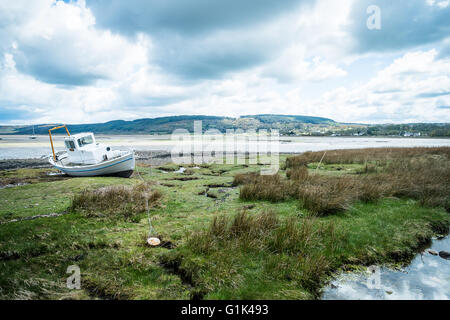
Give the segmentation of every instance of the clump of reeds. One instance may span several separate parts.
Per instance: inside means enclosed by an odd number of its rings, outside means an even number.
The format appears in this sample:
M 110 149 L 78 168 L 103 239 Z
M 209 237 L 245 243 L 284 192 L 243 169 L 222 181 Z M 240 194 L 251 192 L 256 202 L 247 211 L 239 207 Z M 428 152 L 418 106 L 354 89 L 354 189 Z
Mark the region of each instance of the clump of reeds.
M 309 176 L 308 169 L 304 166 L 300 167 L 297 167 L 287 170 L 286 174 L 287 178 L 292 180 L 295 181 L 303 181 L 307 180 Z
M 325 233 L 329 236 L 334 236 L 334 228 L 333 226 L 325 228 L 323 224 L 318 223 L 317 219 L 313 217 L 303 219 L 299 219 L 294 217 L 290 217 L 274 231 L 269 243 L 270 250 L 275 253 L 296 254 L 301 254 L 306 255 L 307 252 L 310 251 L 310 247 L 319 245 L 321 241 L 319 240 Z
M 266 236 L 279 225 L 280 222 L 276 214 L 272 211 L 267 211 L 257 215 L 252 215 L 245 211 L 241 211 L 232 218 L 223 215 L 214 217 L 208 229 L 204 231 L 194 234 L 189 240 L 189 246 L 197 251 L 205 252 L 214 248 L 218 248 L 220 243 L 228 242 L 238 240 L 240 244 L 253 247 L 261 246 Z
M 131 221 L 136 215 L 145 211 L 148 202 L 149 207 L 156 205 L 161 197 L 161 193 L 157 190 L 153 190 L 150 184 L 146 183 L 140 183 L 132 186 L 109 186 L 94 190 L 85 190 L 73 197 L 70 210 L 75 211 L 79 211 L 90 217 L 123 218 Z
M 422 158 L 403 159 L 390 163 L 386 168 L 385 172 L 382 177 L 391 184 L 391 192 L 393 196 L 412 198 L 418 200 L 422 205 L 431 206 L 439 206 L 446 207 L 447 205 L 450 193 L 450 163 L 448 159 L 437 157 L 426 157 Z
M 278 174 L 274 175 L 258 175 L 250 174 L 247 181 L 249 181 L 241 187 L 240 192 L 240 199 L 248 201 L 257 200 L 265 200 L 273 202 L 277 202 L 285 200 L 289 194 L 289 190 L 286 186 L 285 182 Z M 245 176 L 239 179 L 245 180 Z
M 253 183 L 259 179 L 260 175 L 259 173 L 255 172 L 252 172 L 248 173 L 236 174 L 234 177 L 232 185 L 235 186 L 237 186 L 245 184 Z
M 350 150 L 336 150 L 326 154 L 309 152 L 299 156 L 288 158 L 286 175 L 288 179 L 283 179 L 279 175 L 271 176 L 261 176 L 255 173 L 239 175 L 236 179 L 242 185 L 239 197 L 243 200 L 266 200 L 274 202 L 282 201 L 290 197 L 298 199 L 302 207 L 318 215 L 327 215 L 348 209 L 355 201 L 374 202 L 383 197 L 402 197 L 418 200 L 420 204 L 428 206 L 449 208 L 450 198 L 450 173 L 449 148 L 443 148 L 370 149 Z M 321 161 L 332 163 L 360 163 L 365 165 L 356 175 L 344 175 L 336 176 L 313 174 L 308 174 L 307 163 Z M 377 159 L 375 165 L 370 157 Z
M 382 164 L 395 159 L 403 159 L 428 155 L 437 155 L 446 157 L 448 159 L 450 156 L 450 147 L 419 147 L 417 148 L 370 148 L 360 149 L 338 150 L 332 150 L 324 152 L 323 151 L 315 152 L 306 152 L 300 155 L 288 158 L 286 161 L 286 168 L 293 168 L 305 166 L 311 163 L 320 162 L 321 158 L 324 164 L 363 164 L 378 161 L 382 166 Z
M 358 174 L 362 174 L 377 173 L 380 166 L 379 164 L 369 163 L 366 162 L 362 168 L 357 171 Z
M 300 200 L 302 207 L 318 215 L 326 215 L 331 214 L 348 209 L 351 203 L 358 198 L 358 186 L 351 177 L 325 177 L 317 175 L 313 175 L 308 180 L 296 185 L 297 190 L 296 197 Z
M 235 246 L 243 248 L 251 248 L 255 249 L 266 250 L 272 253 L 299 254 L 305 253 L 309 250 L 311 246 L 319 246 L 323 239 L 334 239 L 335 235 L 334 226 L 329 224 L 325 225 L 320 223 L 317 219 L 313 217 L 301 219 L 294 217 L 289 218 L 285 220 L 281 220 L 274 211 L 267 211 L 257 214 L 251 214 L 246 211 L 241 211 L 232 217 L 221 215 L 223 216 L 214 217 L 208 229 L 194 234 L 189 239 L 188 246 L 197 251 L 205 253 L 211 250 L 219 249 L 222 246 Z

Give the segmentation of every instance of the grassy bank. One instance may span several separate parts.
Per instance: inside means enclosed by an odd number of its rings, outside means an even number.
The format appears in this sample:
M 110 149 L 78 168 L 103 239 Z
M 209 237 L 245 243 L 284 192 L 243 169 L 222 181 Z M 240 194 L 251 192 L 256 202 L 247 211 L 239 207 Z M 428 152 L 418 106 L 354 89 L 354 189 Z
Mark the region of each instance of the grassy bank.
M 160 167 L 141 166 L 139 170 L 146 183 L 136 176 L 129 179 L 105 177 L 46 180 L 48 169 L 29 169 L 1 172 L 0 179 L 28 184 L 0 190 L 0 298 L 7 299 L 79 299 L 313 299 L 319 296 L 321 287 L 332 271 L 377 263 L 406 263 L 437 234 L 447 233 L 450 220 L 448 212 L 449 178 L 449 148 L 359 150 L 313 153 L 292 157 L 282 156 L 283 169 L 275 176 L 265 177 L 258 174 L 260 166 L 211 164 L 188 168 L 183 174 L 175 172 L 179 166 L 171 164 Z M 67 267 L 74 264 L 80 266 L 82 277 L 82 290 L 65 289 Z M 148 229 L 145 203 L 147 198 L 153 226 L 162 240 L 162 247 L 150 248 L 145 245 Z M 61 216 L 14 222 L 10 221 L 50 213 L 65 213 Z

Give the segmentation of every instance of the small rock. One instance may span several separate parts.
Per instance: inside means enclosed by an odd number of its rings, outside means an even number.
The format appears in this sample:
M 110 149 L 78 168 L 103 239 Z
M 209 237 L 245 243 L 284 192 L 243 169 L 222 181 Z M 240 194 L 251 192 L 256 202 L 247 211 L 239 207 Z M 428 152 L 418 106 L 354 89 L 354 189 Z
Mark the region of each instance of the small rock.
M 394 291 L 388 290 L 384 291 L 389 295 L 391 295 L 393 292 Z
M 332 283 L 331 286 L 332 289 L 337 289 L 338 287 L 338 286 Z
M 438 252 L 435 251 L 430 249 L 429 251 L 428 249 L 428 253 L 435 256 L 438 256 Z
M 450 252 L 444 251 L 440 251 L 439 254 L 440 257 L 447 260 L 450 260 Z

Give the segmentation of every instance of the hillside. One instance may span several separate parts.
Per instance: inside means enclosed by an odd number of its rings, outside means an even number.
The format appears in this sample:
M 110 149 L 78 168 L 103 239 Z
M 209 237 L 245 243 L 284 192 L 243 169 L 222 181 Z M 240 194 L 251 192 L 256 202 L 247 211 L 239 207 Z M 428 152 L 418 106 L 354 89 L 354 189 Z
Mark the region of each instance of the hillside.
M 283 130 L 300 129 L 307 125 L 322 125 L 327 126 L 334 123 L 333 120 L 319 117 L 299 116 L 271 115 L 244 116 L 237 118 L 214 116 L 176 116 L 139 119 L 131 121 L 117 120 L 104 123 L 82 124 L 68 124 L 71 132 L 75 133 L 87 131 L 96 133 L 109 134 L 170 134 L 177 129 L 186 129 L 192 132 L 194 121 L 201 120 L 203 131 L 211 129 L 217 129 L 223 132 L 228 129 L 278 129 Z M 32 134 L 32 126 L 2 126 L 0 129 L 0 134 Z M 56 124 L 43 124 L 34 126 L 36 134 L 47 134 L 49 128 Z
M 425 136 L 436 137 L 450 137 L 450 124 L 446 123 L 383 124 L 372 124 L 339 123 L 327 118 L 296 115 L 283 115 L 263 114 L 261 115 L 248 115 L 237 118 L 217 116 L 187 115 L 139 119 L 131 121 L 119 120 L 110 121 L 105 123 L 79 124 L 68 124 L 70 131 L 76 133 L 88 131 L 100 134 L 170 134 L 177 129 L 185 129 L 192 132 L 194 121 L 201 120 L 203 131 L 214 129 L 224 132 L 229 129 L 256 130 L 267 129 L 278 129 L 281 135 L 286 136 L 390 136 L 421 137 Z M 32 126 L 0 126 L 0 134 L 30 135 L 33 131 Z M 36 134 L 47 134 L 49 129 L 57 124 L 34 125 Z

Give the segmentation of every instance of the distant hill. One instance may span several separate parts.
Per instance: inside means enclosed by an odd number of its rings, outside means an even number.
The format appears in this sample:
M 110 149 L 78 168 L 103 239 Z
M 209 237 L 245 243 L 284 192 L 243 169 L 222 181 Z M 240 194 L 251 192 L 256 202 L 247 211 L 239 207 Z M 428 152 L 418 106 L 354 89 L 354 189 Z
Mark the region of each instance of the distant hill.
M 201 120 L 203 131 L 211 129 L 216 129 L 223 132 L 228 129 L 281 129 L 287 126 L 292 129 L 299 128 L 304 124 L 327 124 L 334 123 L 333 120 L 319 117 L 280 115 L 268 115 L 244 116 L 237 118 L 214 116 L 181 115 L 183 116 L 176 116 L 139 119 L 131 121 L 117 120 L 104 123 L 82 124 L 67 124 L 71 133 L 77 133 L 86 131 L 104 134 L 170 134 L 177 129 L 186 129 L 192 132 L 194 121 Z M 0 134 L 23 134 L 27 135 L 32 133 L 32 126 L 2 126 L 0 129 Z M 49 129 L 57 124 L 42 124 L 33 126 L 36 134 L 47 134 Z
M 82 124 L 67 124 L 71 133 L 92 132 L 99 134 L 170 134 L 177 129 L 185 129 L 193 133 L 194 121 L 201 120 L 203 132 L 210 129 L 216 129 L 223 133 L 228 129 L 256 130 L 267 129 L 278 129 L 281 135 L 286 136 L 388 136 L 421 137 L 425 136 L 436 137 L 450 137 L 450 123 L 423 123 L 401 124 L 374 124 L 340 123 L 328 118 L 297 115 L 284 115 L 262 114 L 260 115 L 248 115 L 237 118 L 217 116 L 187 115 L 139 119 L 131 121 L 117 120 L 104 123 Z M 33 126 L 4 126 L 0 126 L 0 134 L 32 135 Z M 34 126 L 36 134 L 48 134 L 48 129 L 58 124 L 42 124 Z
M 256 119 L 263 123 L 274 123 L 278 122 L 285 123 L 294 122 L 303 123 L 316 124 L 335 123 L 335 121 L 331 119 L 326 118 L 309 116 L 293 115 L 284 115 L 264 114 L 259 115 L 255 115 L 241 116 L 241 118 L 251 118 Z

